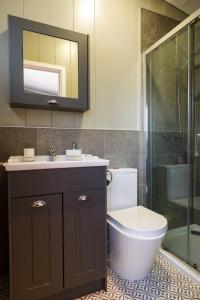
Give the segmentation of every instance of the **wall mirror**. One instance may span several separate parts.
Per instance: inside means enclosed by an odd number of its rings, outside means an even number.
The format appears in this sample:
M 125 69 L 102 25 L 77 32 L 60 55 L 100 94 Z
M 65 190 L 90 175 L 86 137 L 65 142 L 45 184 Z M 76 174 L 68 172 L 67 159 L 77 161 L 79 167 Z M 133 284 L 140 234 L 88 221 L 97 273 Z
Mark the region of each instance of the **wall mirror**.
M 78 111 L 83 112 L 89 109 L 88 88 L 88 35 L 82 34 L 48 25 L 16 17 L 9 15 L 10 49 L 10 70 L 11 84 L 10 103 L 12 107 L 22 107 L 39 108 L 59 110 Z

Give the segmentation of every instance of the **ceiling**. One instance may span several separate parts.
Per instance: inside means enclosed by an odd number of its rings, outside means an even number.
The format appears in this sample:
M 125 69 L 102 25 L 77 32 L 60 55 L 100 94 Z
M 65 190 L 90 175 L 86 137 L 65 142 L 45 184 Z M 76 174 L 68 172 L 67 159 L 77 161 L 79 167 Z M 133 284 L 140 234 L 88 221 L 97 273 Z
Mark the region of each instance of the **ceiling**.
M 177 7 L 185 12 L 189 14 L 193 13 L 196 9 L 200 8 L 200 0 L 164 0 L 166 1 Z

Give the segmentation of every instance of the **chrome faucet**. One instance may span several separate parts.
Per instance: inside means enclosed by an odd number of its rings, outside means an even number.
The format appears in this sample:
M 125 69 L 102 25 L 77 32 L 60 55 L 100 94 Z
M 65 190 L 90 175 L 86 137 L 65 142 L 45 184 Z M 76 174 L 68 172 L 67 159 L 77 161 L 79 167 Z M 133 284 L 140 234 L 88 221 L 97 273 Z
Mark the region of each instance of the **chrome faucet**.
M 72 143 L 72 148 L 73 150 L 77 149 L 77 147 L 76 143 Z
M 50 161 L 55 161 L 56 153 L 56 151 L 54 147 L 52 146 L 49 151 L 49 157 Z

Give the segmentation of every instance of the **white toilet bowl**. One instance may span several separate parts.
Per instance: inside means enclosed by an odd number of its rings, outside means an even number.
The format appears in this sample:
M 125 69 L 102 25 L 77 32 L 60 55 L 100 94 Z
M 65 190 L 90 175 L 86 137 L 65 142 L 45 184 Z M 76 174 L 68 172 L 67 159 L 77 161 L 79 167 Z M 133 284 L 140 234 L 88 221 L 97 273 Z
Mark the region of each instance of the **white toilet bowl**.
M 108 187 L 107 208 L 107 221 L 109 226 L 110 246 L 110 258 L 111 268 L 123 278 L 130 280 L 130 281 L 143 279 L 150 271 L 152 267 L 154 259 L 157 254 L 167 230 L 167 220 L 161 215 L 141 206 L 137 206 L 137 170 L 132 168 L 124 168 L 120 169 L 110 169 L 112 176 L 112 181 Z
M 157 254 L 167 230 L 167 220 L 162 216 L 142 206 L 137 206 L 108 212 L 107 221 L 109 225 L 110 247 L 110 262 L 112 270 L 123 278 L 131 281 L 143 279 L 150 271 L 153 265 L 154 259 Z

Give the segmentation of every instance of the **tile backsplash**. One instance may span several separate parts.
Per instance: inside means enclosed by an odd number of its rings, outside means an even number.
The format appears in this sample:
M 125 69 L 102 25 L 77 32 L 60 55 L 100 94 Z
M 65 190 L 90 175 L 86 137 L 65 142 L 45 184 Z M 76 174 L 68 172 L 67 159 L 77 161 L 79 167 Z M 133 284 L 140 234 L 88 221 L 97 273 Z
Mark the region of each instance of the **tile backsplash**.
M 141 51 L 144 51 L 157 41 L 167 33 L 180 23 L 180 21 L 174 19 L 164 15 L 162 15 L 153 11 L 142 8 L 141 11 Z M 183 14 L 183 20 L 186 15 L 184 16 Z
M 138 169 L 138 198 L 142 205 L 144 197 L 143 193 L 144 189 L 144 185 L 145 167 L 144 168 L 145 154 L 143 145 L 144 133 L 141 131 L 117 130 L 105 130 L 83 129 L 68 129 L 46 128 L 8 127 L 0 127 L 0 140 L 2 141 L 0 149 L 0 160 L 3 161 L 7 160 L 10 155 L 23 155 L 23 148 L 30 147 L 35 148 L 37 155 L 46 155 L 52 145 L 56 150 L 57 154 L 64 154 L 66 148 L 71 148 L 73 143 L 76 143 L 77 147 L 82 149 L 83 153 L 90 154 L 109 159 L 110 161 L 110 168 L 131 167 Z

